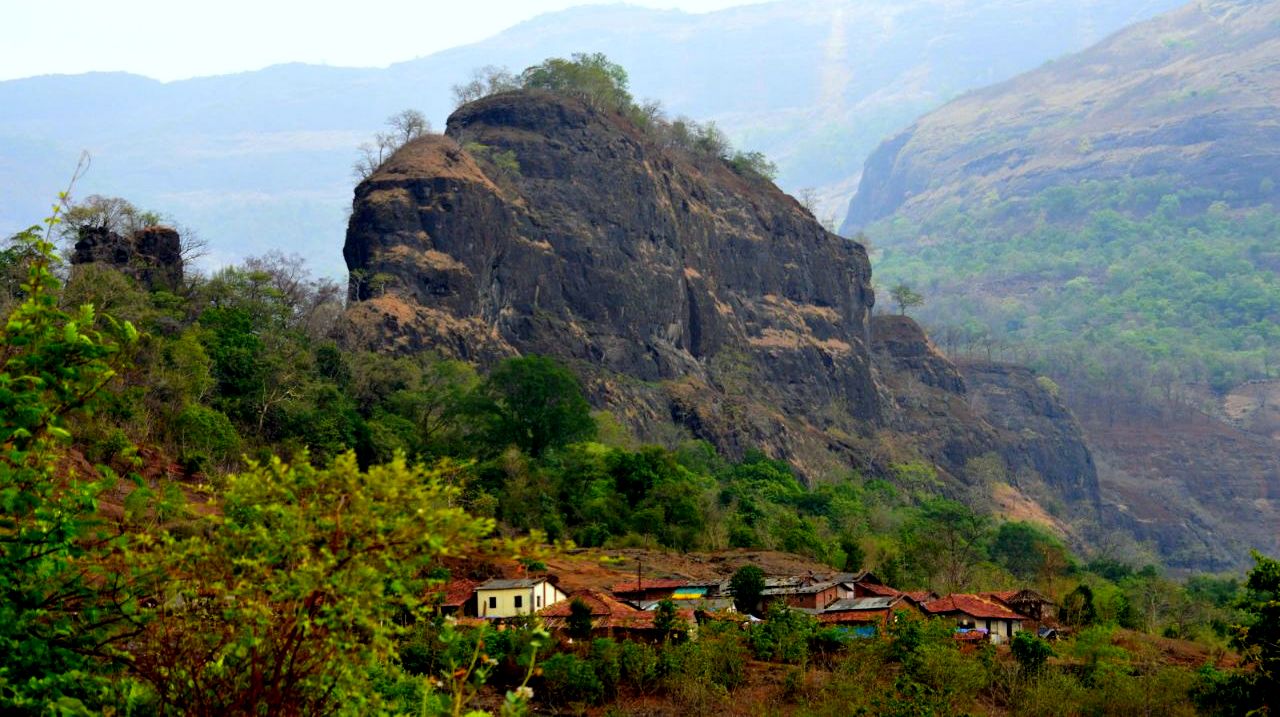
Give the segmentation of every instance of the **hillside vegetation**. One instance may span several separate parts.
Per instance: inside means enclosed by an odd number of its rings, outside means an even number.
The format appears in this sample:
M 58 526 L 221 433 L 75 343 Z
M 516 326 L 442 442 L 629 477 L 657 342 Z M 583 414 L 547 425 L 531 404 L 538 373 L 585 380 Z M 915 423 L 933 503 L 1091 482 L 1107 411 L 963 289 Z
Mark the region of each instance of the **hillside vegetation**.
M 0 618 L 0 707 L 12 714 L 214 714 L 294 713 L 455 715 L 478 702 L 508 716 L 610 703 L 735 712 L 749 694 L 794 713 L 842 713 L 850 707 L 948 715 L 989 709 L 1031 715 L 1122 709 L 1191 714 L 1187 700 L 1227 715 L 1270 698 L 1277 564 L 1259 555 L 1246 590 L 1236 580 L 1200 577 L 1181 585 L 1105 556 L 1082 566 L 1054 536 L 1031 524 L 995 521 L 935 495 L 927 468 L 902 465 L 894 481 L 850 479 L 807 490 L 784 464 L 755 455 L 731 464 L 696 442 L 675 450 L 631 447 L 605 415 L 592 416 L 573 376 L 547 358 L 508 359 L 482 379 L 454 361 L 343 353 L 315 337 L 323 296 L 304 274 L 269 261 L 196 280 L 179 293 L 138 287 L 130 275 L 102 265 L 80 266 L 65 286 L 54 274 L 53 244 L 30 230 L 14 238 L 11 269 L 28 275 L 11 292 L 0 381 L 0 436 L 8 447 L 0 462 Z M 543 537 L 570 537 L 589 545 L 776 546 L 846 568 L 871 565 L 896 584 L 954 589 L 1034 583 L 1064 604 L 1063 618 L 1079 635 L 1054 646 L 1023 632 L 1010 652 L 962 653 L 947 623 L 899 618 L 882 637 L 857 641 L 794 610 L 771 608 L 757 625 L 713 620 L 690 642 L 676 621 L 660 644 L 553 638 L 533 619 L 501 629 L 461 626 L 434 611 L 431 595 L 457 562 L 519 556 L 525 569 L 539 569 Z M 1132 635 L 1120 626 L 1221 646 L 1230 635 L 1258 670 L 1241 671 L 1202 648 Z M 181 456 L 187 468 L 164 464 L 165 452 Z M 234 450 L 261 457 L 243 463 Z M 75 314 L 60 307 L 86 301 Z
M 1205 575 L 1178 584 L 1116 547 L 1077 557 L 1045 526 L 998 518 L 937 495 L 942 486 L 929 464 L 899 463 L 877 478 L 852 471 L 817 487 L 803 485 L 792 466 L 750 450 L 734 460 L 693 439 L 668 447 L 638 445 L 611 414 L 592 411 L 577 377 L 551 358 L 529 354 L 496 359 L 484 370 L 423 351 L 400 355 L 363 350 L 339 329 L 340 302 L 332 283 L 311 278 L 297 260 L 268 255 L 208 276 L 183 274 L 176 234 L 120 199 L 67 207 L 65 195 L 47 226 L 18 233 L 1 256 L 4 321 L 0 343 L 0 711 L 16 714 L 319 714 L 518 715 L 652 704 L 661 713 L 775 711 L 802 714 L 1053 714 L 1238 712 L 1266 707 L 1275 689 L 1277 562 L 1256 553 L 1248 581 Z M 897 615 L 872 637 L 860 638 L 786 607 L 769 607 L 756 622 L 734 614 L 703 620 L 696 634 L 668 601 L 656 609 L 654 642 L 587 638 L 574 624 L 552 636 L 537 618 L 513 619 L 501 629 L 447 617 L 437 608 L 441 583 L 471 567 L 517 563 L 520 574 L 546 570 L 547 555 L 574 549 L 571 540 L 588 547 L 662 546 L 668 549 L 779 548 L 846 570 L 874 567 L 888 582 L 943 591 L 1034 585 L 1052 597 L 1072 637 L 1053 645 L 1025 630 L 1008 649 L 963 650 L 951 623 Z M 533 68 L 543 91 L 600 99 L 574 76 L 609 74 L 609 65 L 582 56 Z M 764 181 L 725 150 L 702 158 L 744 188 Z M 77 243 L 76 263 L 63 268 L 51 240 L 64 216 Z M 958 380 L 937 355 L 915 353 L 946 384 Z M 898 322 L 903 343 L 925 344 L 905 322 Z M 143 253 L 163 237 L 174 251 Z M 353 292 L 377 291 L 357 278 Z

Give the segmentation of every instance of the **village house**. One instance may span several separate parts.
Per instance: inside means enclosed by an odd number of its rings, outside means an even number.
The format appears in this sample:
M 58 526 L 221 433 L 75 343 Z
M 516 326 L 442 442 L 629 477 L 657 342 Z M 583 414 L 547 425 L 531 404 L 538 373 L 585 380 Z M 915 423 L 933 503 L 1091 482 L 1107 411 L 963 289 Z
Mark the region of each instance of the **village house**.
M 919 617 L 922 613 L 921 608 L 915 600 L 904 594 L 900 594 L 896 596 L 856 598 L 837 600 L 817 615 L 819 622 L 825 625 L 873 625 L 884 626 L 894 620 L 899 612 L 906 612 Z
M 972 594 L 954 594 L 925 603 L 922 607 L 926 614 L 955 620 L 958 633 L 979 632 L 992 642 L 1001 643 L 1011 639 L 1013 635 L 1021 630 L 1025 617 L 1011 610 L 994 599 Z
M 870 573 L 861 573 L 866 579 L 840 582 L 839 589 L 841 600 L 872 597 L 889 597 L 908 596 L 917 603 L 922 603 L 939 598 L 937 594 L 927 590 L 917 591 L 902 591 L 883 584 Z
M 583 590 L 564 600 L 543 610 L 539 613 L 548 629 L 554 631 L 566 631 L 574 600 L 580 600 L 591 609 L 592 636 L 653 642 L 664 638 L 655 625 L 656 611 L 637 610 L 607 594 L 590 590 Z M 676 637 L 692 636 L 696 634 L 697 623 L 693 609 L 677 609 L 676 615 L 683 625 L 683 634 Z
M 681 579 L 660 579 L 643 579 L 614 585 L 611 591 L 616 597 L 635 604 L 660 601 L 671 598 L 677 589 L 686 587 L 688 581 Z
M 567 596 L 545 577 L 531 578 L 491 580 L 477 587 L 475 591 L 477 616 L 484 618 L 506 618 L 533 613 L 565 600 Z
M 982 596 L 992 599 L 1034 622 L 1039 624 L 1046 621 L 1054 622 L 1056 615 L 1056 604 L 1043 595 L 1033 590 L 1027 589 L 1013 591 L 1004 591 L 981 593 Z
M 432 602 L 437 608 L 441 614 L 459 617 L 477 615 L 475 597 L 475 591 L 482 583 L 464 579 L 458 579 L 446 583 L 435 590 Z
M 822 610 L 839 598 L 839 584 L 834 582 L 821 582 L 809 585 L 776 587 L 766 587 L 761 593 L 762 606 L 781 600 L 791 607 L 816 611 Z

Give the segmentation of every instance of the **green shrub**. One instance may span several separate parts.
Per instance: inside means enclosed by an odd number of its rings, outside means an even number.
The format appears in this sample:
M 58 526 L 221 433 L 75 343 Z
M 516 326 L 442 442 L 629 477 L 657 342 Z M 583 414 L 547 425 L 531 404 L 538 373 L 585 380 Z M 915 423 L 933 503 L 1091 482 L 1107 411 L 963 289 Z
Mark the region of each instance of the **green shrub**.
M 589 659 L 597 677 L 602 685 L 606 696 L 611 699 L 616 695 L 618 685 L 621 680 L 621 649 L 617 642 L 609 638 L 599 638 L 592 642 L 589 655 Z
M 228 417 L 218 410 L 195 404 L 186 407 L 175 419 L 173 429 L 178 439 L 183 456 L 204 455 L 215 461 L 221 462 L 233 458 L 240 446 L 240 438 L 234 426 Z
M 599 704 L 603 699 L 605 692 L 604 684 L 597 675 L 591 663 L 569 653 L 557 653 L 542 663 L 544 686 L 549 701 L 554 704 L 562 704 L 580 702 Z
M 655 650 L 647 644 L 630 641 L 625 641 L 620 644 L 618 657 L 621 681 L 626 684 L 641 692 L 645 692 L 653 687 L 659 676 L 659 659 Z
M 90 447 L 88 453 L 88 458 L 96 464 L 104 464 L 108 465 L 134 447 L 125 432 L 118 428 L 114 428 L 105 437 L 94 442 Z
M 763 622 L 752 626 L 748 634 L 752 649 L 759 659 L 799 664 L 806 662 L 809 656 L 809 643 L 817 628 L 817 623 L 812 617 L 800 611 L 791 609 L 779 600 L 770 604 Z

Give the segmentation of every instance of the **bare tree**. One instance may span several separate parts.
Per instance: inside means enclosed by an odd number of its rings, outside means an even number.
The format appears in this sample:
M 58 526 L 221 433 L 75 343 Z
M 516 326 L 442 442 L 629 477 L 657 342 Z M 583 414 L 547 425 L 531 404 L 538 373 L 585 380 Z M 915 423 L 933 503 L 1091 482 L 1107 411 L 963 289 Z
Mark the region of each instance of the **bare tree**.
M 812 215 L 816 217 L 819 209 L 819 198 L 817 190 L 812 187 L 804 187 L 798 191 L 796 198 L 803 208 L 804 208 Z
M 430 123 L 422 112 L 414 109 L 405 109 L 387 119 L 387 124 L 392 128 L 391 140 L 399 146 L 403 145 L 426 134 L 430 133 L 431 129 Z
M 354 173 L 359 180 L 365 180 L 375 172 L 401 147 L 413 140 L 430 133 L 432 129 L 430 123 L 422 112 L 412 109 L 405 109 L 389 117 L 386 122 L 391 131 L 376 133 L 372 142 L 364 142 L 357 148 L 358 157 L 353 166 Z
M 456 106 L 460 106 L 487 96 L 520 88 L 522 83 L 507 68 L 490 65 L 473 70 L 472 77 L 468 82 L 453 85 L 452 90 Z

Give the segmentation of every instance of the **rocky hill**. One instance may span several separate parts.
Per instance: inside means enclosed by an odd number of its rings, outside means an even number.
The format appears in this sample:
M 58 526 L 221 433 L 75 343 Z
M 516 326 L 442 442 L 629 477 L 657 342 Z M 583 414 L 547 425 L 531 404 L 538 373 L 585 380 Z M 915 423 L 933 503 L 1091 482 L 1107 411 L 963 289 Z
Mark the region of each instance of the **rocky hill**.
M 1058 380 L 1072 399 L 1098 461 L 1103 500 L 1116 524 L 1150 540 L 1170 564 L 1207 570 L 1240 563 L 1249 547 L 1276 551 L 1276 439 L 1266 407 L 1266 390 L 1280 346 L 1280 293 L 1274 237 L 1280 222 L 1275 170 L 1280 144 L 1280 2 L 1201 0 L 1128 29 L 1079 54 L 951 102 L 880 146 L 869 159 L 845 229 L 862 229 L 877 252 L 877 273 L 883 282 L 909 282 L 927 295 L 921 318 L 949 336 L 952 351 L 972 354 L 975 343 L 1037 357 L 1037 366 Z
M 337 246 L 357 146 L 380 130 L 385 117 L 409 107 L 420 109 L 439 126 L 452 108 L 450 87 L 485 65 L 507 66 L 515 72 L 552 56 L 602 51 L 629 70 L 635 96 L 661 98 L 671 113 L 715 121 L 741 146 L 766 152 L 779 165 L 781 183 L 792 190 L 821 187 L 822 219 L 842 216 L 864 159 L 882 138 L 961 92 L 1004 79 L 1096 41 L 1107 33 L 1177 4 L 1181 0 L 1118 0 L 1066 3 L 1050 0 L 789 0 L 742 5 L 708 13 L 688 13 L 622 4 L 580 6 L 534 18 L 488 39 L 379 69 L 292 64 L 235 74 L 166 82 L 116 72 L 0 81 L 0 234 L 24 228 L 37 219 L 66 181 L 82 149 L 93 153 L 94 168 L 77 187 L 81 193 L 124 197 L 198 228 L 209 243 L 209 265 L 217 266 L 272 249 L 305 254 L 318 271 L 337 278 L 342 268 Z
M 1251 0 L 1196 0 L 1179 9 L 1121 31 L 1098 45 L 1003 83 L 969 93 L 922 118 L 875 150 L 867 161 L 859 190 L 851 203 L 844 228 L 849 233 L 890 215 L 921 216 L 959 205 L 1030 196 L 1046 188 L 1075 182 L 1165 176 L 1192 187 L 1205 187 L 1251 204 L 1275 201 L 1280 191 L 1273 176 L 1280 144 L 1280 3 Z
M 449 120 L 446 135 L 422 138 L 406 146 L 357 188 L 344 254 L 351 271 L 347 340 L 366 347 L 412 352 L 429 349 L 482 364 L 510 355 L 534 353 L 558 356 L 579 372 L 595 405 L 609 410 L 645 440 L 668 441 L 690 435 L 707 440 L 732 457 L 754 447 L 793 463 L 810 481 L 839 476 L 851 469 L 889 476 L 897 465 L 919 460 L 938 467 L 945 493 L 981 501 L 998 482 L 1008 499 L 1024 486 L 1087 513 L 1096 505 L 1096 475 L 1073 418 L 1028 372 L 992 367 L 975 375 L 980 395 L 1001 395 L 1001 400 L 972 400 L 961 372 L 937 352 L 916 324 L 902 317 L 872 317 L 871 270 L 863 247 L 825 231 L 809 212 L 767 180 L 733 172 L 726 163 L 662 147 L 620 115 L 549 93 L 513 91 L 462 106 Z M 1024 414 L 1040 434 L 1009 429 L 1000 422 Z M 1046 451 L 1061 453 L 1061 460 L 1042 460 Z

